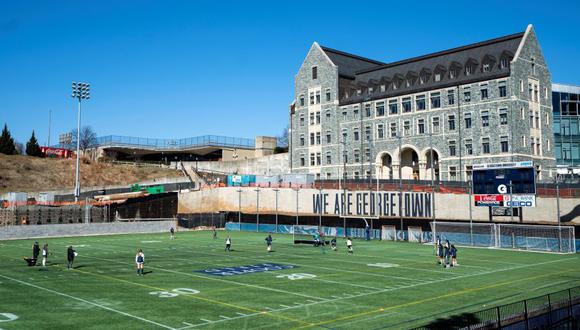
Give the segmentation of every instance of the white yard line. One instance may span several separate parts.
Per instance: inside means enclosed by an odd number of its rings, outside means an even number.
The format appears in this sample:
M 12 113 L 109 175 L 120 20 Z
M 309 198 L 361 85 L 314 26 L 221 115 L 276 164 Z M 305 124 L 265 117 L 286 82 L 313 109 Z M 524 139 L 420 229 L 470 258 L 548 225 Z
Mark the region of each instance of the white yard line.
M 175 330 L 175 328 L 153 321 L 118 310 L 87 300 L 53 290 L 23 281 L 6 276 L 0 274 L 0 277 L 16 282 L 20 284 L 28 286 L 48 292 L 82 302 L 91 305 L 110 311 L 116 313 L 154 325 L 167 329 Z

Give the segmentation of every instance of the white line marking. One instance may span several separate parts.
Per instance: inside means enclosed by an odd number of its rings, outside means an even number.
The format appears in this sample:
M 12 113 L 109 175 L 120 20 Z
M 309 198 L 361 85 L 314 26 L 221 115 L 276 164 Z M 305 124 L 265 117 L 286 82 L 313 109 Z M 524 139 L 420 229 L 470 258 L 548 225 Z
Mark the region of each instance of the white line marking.
M 230 319 L 231 318 L 223 315 L 219 315 L 220 318 L 226 319 Z
M 247 314 L 239 312 L 235 313 L 242 316 L 246 316 Z
M 28 286 L 49 292 L 65 297 L 86 303 L 87 304 L 91 305 L 113 312 L 132 318 L 148 323 L 156 325 L 166 329 L 170 329 L 175 330 L 175 328 L 153 321 L 137 316 L 108 307 L 91 301 L 76 297 L 63 293 L 50 289 L 39 286 L 3 275 L 0 275 L 0 277 Z
M 207 323 L 214 323 L 214 321 L 209 320 L 201 318 L 199 319 Z
M 290 306 L 285 305 L 281 304 L 279 305 L 284 308 L 289 308 Z
M 186 322 L 181 322 L 184 324 L 189 326 L 193 326 L 193 324 Z

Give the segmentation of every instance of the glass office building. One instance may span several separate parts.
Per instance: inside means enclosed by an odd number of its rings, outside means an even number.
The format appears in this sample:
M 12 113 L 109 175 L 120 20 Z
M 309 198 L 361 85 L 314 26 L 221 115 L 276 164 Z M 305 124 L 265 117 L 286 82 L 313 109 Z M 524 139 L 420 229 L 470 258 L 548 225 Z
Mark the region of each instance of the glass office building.
M 557 165 L 564 165 L 577 167 L 580 166 L 580 133 L 579 129 L 580 115 L 580 86 L 576 86 L 559 84 L 552 84 L 553 120 L 554 140 L 555 154 Z

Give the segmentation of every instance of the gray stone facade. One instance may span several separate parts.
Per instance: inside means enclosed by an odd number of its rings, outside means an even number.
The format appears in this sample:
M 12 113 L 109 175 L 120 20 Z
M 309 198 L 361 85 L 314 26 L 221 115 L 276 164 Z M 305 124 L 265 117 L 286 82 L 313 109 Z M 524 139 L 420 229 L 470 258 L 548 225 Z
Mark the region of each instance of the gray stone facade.
M 345 175 L 349 178 L 375 177 L 397 179 L 400 171 L 404 179 L 431 179 L 431 162 L 437 179 L 443 180 L 468 180 L 472 164 L 532 160 L 538 169 L 538 179 L 549 180 L 555 165 L 553 146 L 551 98 L 551 78 L 532 26 L 528 26 L 525 32 L 451 50 L 390 64 L 386 64 L 322 47 L 314 43 L 295 78 L 295 98 L 291 108 L 291 170 L 296 173 L 313 173 L 324 179 L 336 179 Z M 425 103 L 424 111 L 419 108 L 422 97 Z M 404 102 L 412 105 L 407 113 Z M 433 149 L 433 163 L 429 156 Z M 472 121 L 468 128 L 467 118 Z

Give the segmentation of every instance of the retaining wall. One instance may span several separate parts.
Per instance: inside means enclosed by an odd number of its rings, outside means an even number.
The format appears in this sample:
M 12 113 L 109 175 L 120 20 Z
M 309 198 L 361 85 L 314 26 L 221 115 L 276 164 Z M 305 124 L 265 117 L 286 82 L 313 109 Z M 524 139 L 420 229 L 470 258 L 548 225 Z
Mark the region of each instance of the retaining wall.
M 84 236 L 97 235 L 120 234 L 148 233 L 163 232 L 169 231 L 169 228 L 176 225 L 176 221 L 151 221 L 120 223 L 122 222 L 104 223 L 78 224 L 62 224 L 40 225 L 25 225 L 0 227 L 0 240 L 38 238 L 51 237 Z

